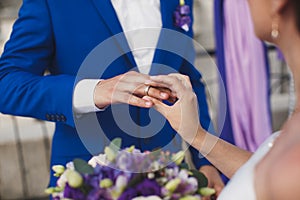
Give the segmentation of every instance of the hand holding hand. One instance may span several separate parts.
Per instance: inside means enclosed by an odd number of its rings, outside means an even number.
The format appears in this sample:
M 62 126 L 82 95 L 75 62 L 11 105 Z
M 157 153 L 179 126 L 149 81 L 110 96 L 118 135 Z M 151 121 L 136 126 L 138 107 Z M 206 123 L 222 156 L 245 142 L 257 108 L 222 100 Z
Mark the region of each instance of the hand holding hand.
M 169 88 L 172 92 L 172 96 L 177 96 L 178 100 L 174 105 L 170 106 L 166 105 L 161 101 L 149 96 L 145 96 L 143 99 L 148 101 L 152 101 L 154 105 L 154 108 L 158 110 L 170 123 L 173 128 L 182 136 L 184 140 L 191 144 L 196 136 L 198 130 L 202 128 L 199 122 L 198 107 L 197 99 L 196 95 L 193 91 L 192 86 L 189 80 L 189 77 L 183 75 L 177 74 L 171 74 L 169 75 L 165 75 L 155 76 L 151 77 L 151 81 L 146 81 L 146 84 L 150 85 L 154 87 L 158 87 Z
M 170 90 L 163 88 L 156 88 L 152 87 L 150 88 L 144 84 L 146 80 L 148 80 L 151 78 L 149 76 L 136 72 L 132 71 L 106 80 L 102 80 L 96 87 L 94 93 L 94 99 L 95 105 L 99 108 L 103 108 L 111 104 L 122 103 L 130 104 L 130 105 L 149 108 L 154 104 L 152 102 L 142 98 L 143 96 L 148 95 L 154 98 L 162 100 L 168 100 L 170 96 Z

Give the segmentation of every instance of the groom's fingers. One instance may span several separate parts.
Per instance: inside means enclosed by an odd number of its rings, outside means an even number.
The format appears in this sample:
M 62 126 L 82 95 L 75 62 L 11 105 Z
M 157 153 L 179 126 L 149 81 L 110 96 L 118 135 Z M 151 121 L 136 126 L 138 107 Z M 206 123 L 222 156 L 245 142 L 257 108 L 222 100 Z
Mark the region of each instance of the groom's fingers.
M 168 76 L 175 77 L 178 79 L 182 81 L 183 85 L 187 87 L 188 88 L 192 88 L 191 81 L 190 82 L 190 77 L 185 75 L 179 74 L 171 74 Z
M 152 101 L 151 101 L 144 99 L 141 98 L 133 95 L 124 93 L 125 94 L 120 94 L 115 96 L 115 97 L 119 103 L 123 103 L 131 105 L 145 108 L 149 108 L 153 106 L 153 105 Z

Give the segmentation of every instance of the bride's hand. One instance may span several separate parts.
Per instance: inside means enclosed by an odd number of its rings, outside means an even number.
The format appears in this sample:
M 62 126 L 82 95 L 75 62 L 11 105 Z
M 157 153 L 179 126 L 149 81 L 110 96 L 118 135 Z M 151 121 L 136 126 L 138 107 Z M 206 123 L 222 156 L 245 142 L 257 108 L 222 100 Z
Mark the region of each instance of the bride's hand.
M 144 96 L 145 100 L 152 101 L 155 109 L 161 113 L 170 123 L 173 128 L 182 136 L 184 140 L 191 144 L 195 137 L 199 128 L 202 129 L 199 122 L 198 107 L 198 103 L 196 94 L 194 92 L 188 76 L 186 76 L 179 74 L 171 74 L 169 75 L 163 75 L 155 76 L 151 77 L 151 82 L 147 81 L 145 84 L 155 87 L 163 87 L 168 88 L 172 91 L 172 95 L 177 97 L 178 101 L 173 105 L 169 106 L 158 100 L 148 96 Z

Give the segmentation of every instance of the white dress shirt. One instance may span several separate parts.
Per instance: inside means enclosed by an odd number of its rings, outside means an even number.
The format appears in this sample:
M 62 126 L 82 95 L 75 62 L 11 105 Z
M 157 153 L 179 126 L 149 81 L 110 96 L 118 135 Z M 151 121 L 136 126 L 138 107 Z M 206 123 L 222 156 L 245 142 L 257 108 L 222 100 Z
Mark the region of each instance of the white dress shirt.
M 141 73 L 148 74 L 150 70 L 151 64 L 153 60 L 155 49 L 151 48 L 143 49 L 139 49 L 139 40 L 145 40 L 144 31 L 138 31 L 140 30 L 144 30 L 148 28 L 162 28 L 162 23 L 160 7 L 160 0 L 110 0 L 115 10 L 132 53 L 138 69 Z M 81 114 L 90 112 L 101 111 L 95 106 L 94 99 L 94 90 L 97 84 L 101 80 L 97 79 L 87 79 L 81 81 L 76 85 L 73 98 L 73 103 L 74 109 L 76 113 Z M 151 38 L 147 37 L 147 40 L 149 40 L 156 46 L 159 36 L 160 31 L 155 34 L 151 34 Z

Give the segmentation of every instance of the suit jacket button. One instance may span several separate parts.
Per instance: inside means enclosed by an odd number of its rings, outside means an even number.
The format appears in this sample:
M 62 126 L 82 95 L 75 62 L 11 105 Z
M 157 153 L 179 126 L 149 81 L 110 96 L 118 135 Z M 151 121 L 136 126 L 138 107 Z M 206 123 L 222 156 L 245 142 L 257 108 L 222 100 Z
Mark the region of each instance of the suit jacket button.
M 51 121 L 56 121 L 55 115 L 52 114 L 51 117 Z
M 63 114 L 62 116 L 61 114 L 60 119 L 62 122 L 66 122 L 67 119 L 66 118 Z
M 56 121 L 60 122 L 61 120 L 61 116 L 60 115 L 56 115 Z
M 50 121 L 51 119 L 50 115 L 48 114 L 46 114 L 46 120 Z

